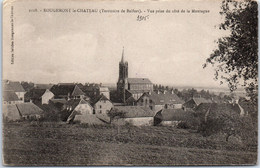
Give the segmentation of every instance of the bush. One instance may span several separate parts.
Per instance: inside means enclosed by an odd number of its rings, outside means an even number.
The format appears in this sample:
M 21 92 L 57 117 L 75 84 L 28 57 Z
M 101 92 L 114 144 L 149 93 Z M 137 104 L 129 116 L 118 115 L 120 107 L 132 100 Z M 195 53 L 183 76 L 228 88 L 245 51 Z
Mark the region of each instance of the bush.
M 182 122 L 178 123 L 177 128 L 182 129 L 189 129 L 190 127 L 187 122 L 181 121 Z

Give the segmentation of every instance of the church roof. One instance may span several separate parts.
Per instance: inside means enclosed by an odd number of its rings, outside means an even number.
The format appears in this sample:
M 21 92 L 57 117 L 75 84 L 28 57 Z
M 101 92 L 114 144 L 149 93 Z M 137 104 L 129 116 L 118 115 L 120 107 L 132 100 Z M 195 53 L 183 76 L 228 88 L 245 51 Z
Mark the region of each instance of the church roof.
M 152 84 L 152 82 L 147 78 L 127 78 L 128 83 L 133 84 Z

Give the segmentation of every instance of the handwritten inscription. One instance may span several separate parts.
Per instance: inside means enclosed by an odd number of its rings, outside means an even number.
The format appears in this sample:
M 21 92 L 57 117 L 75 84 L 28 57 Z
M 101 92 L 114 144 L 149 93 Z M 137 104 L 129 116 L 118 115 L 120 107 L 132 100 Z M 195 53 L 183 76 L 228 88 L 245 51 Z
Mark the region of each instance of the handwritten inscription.
M 137 21 L 145 21 L 149 19 L 149 15 L 145 16 L 138 15 L 137 17 Z

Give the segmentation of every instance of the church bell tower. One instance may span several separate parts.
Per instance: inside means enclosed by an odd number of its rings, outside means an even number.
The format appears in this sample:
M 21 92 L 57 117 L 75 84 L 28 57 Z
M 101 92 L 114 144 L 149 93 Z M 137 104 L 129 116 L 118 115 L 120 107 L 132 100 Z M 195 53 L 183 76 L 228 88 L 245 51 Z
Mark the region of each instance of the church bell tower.
M 127 87 L 128 70 L 128 62 L 124 60 L 124 46 L 123 48 L 121 61 L 119 63 L 119 77 L 117 85 L 117 90 L 121 100 L 122 100 L 124 104 L 125 102 L 125 91 Z

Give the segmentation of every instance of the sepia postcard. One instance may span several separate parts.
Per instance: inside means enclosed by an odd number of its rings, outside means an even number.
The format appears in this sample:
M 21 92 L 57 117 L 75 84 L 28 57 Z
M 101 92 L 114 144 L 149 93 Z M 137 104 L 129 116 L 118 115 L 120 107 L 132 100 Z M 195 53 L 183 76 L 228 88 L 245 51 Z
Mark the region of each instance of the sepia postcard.
M 7 166 L 174 166 L 253 165 L 257 165 L 258 106 L 258 2 L 251 0 L 145 0 L 141 1 L 127 0 L 4 0 L 3 5 L 2 98 L 2 155 L 2 165 Z

